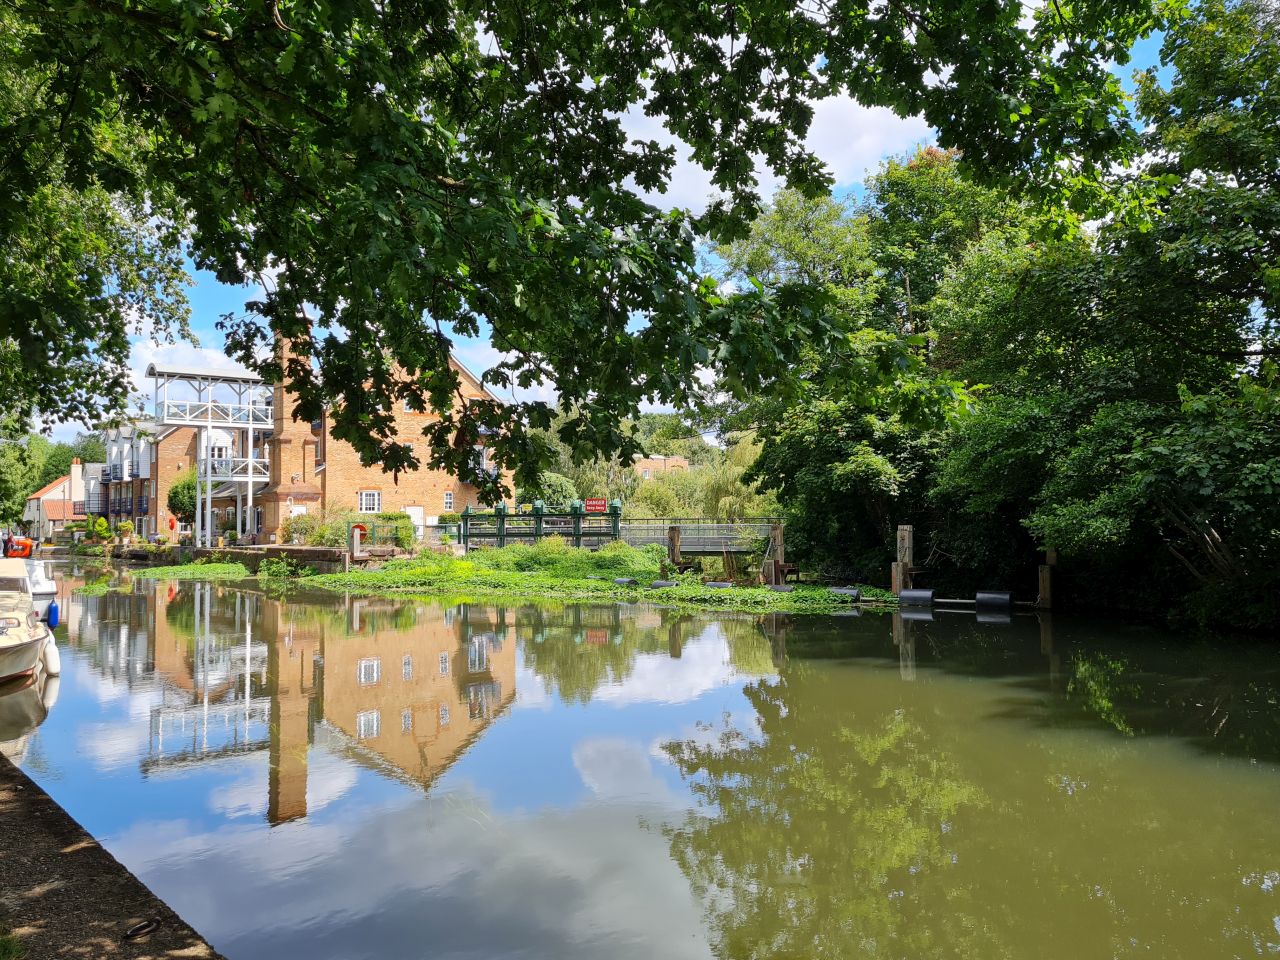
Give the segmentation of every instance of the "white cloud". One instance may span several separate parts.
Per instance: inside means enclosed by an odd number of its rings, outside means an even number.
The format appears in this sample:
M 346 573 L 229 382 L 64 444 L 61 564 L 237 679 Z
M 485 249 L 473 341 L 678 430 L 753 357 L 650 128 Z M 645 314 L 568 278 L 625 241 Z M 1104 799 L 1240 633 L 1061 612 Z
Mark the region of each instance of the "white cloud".
M 683 806 L 686 801 L 673 793 L 668 784 L 655 773 L 651 757 L 642 743 L 618 738 L 591 738 L 577 743 L 572 752 L 573 763 L 584 784 L 598 799 L 634 802 L 638 800 Z
M 829 169 L 838 188 L 858 184 L 888 156 L 903 153 L 934 139 L 931 129 L 922 117 L 901 118 L 887 108 L 863 106 L 846 95 L 818 101 L 814 106 L 815 114 L 805 143 Z M 623 116 L 623 128 L 632 139 L 655 140 L 661 145 L 676 147 L 677 160 L 666 194 L 648 193 L 647 198 L 658 206 L 685 208 L 699 213 L 716 192 L 709 173 L 690 159 L 690 147 L 666 131 L 659 119 L 646 116 L 636 107 Z M 783 182 L 760 162 L 756 168 L 761 194 L 767 200 Z
M 713 623 L 697 638 L 685 645 L 680 659 L 673 659 L 666 654 L 643 654 L 637 657 L 629 675 L 623 679 L 602 686 L 593 693 L 593 700 L 621 706 L 639 703 L 683 703 L 693 701 L 710 690 L 736 682 L 737 674 L 731 663 L 727 642 L 718 624 Z

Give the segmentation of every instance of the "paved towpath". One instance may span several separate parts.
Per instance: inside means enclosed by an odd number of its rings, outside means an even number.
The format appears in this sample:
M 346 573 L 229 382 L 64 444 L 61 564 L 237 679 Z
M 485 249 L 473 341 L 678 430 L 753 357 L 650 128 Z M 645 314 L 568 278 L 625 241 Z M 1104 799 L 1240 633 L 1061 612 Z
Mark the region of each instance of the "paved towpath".
M 224 960 L 188 925 L 99 844 L 53 800 L 8 759 L 0 755 L 0 933 L 11 932 L 26 950 L 26 960 L 53 958 L 101 958 L 105 960 L 164 960 L 168 958 L 199 958 L 203 960 Z M 134 940 L 125 940 L 124 933 L 143 921 L 156 921 L 154 932 Z

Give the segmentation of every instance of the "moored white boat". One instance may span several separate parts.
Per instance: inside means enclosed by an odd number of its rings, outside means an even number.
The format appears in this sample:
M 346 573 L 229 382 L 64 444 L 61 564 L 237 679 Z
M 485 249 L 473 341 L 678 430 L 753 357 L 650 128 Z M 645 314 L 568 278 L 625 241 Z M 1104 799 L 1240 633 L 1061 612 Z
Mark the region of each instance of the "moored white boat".
M 57 589 L 55 580 L 49 575 L 45 561 L 32 559 L 26 559 L 26 564 L 30 591 L 34 608 L 41 620 L 48 620 L 49 607 L 55 598 Z
M 52 633 L 41 620 L 34 607 L 25 562 L 19 559 L 0 559 L 0 681 L 32 672 L 46 656 L 46 647 L 52 647 L 47 656 L 56 662 L 57 656 Z

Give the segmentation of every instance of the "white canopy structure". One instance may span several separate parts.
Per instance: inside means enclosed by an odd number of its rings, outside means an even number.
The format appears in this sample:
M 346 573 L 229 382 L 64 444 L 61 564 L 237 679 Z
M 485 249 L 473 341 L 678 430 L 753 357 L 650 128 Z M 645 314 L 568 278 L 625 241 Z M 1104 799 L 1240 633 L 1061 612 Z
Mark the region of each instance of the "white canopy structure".
M 198 430 L 196 468 L 199 482 L 194 542 L 199 546 L 213 547 L 216 535 L 213 526 L 213 499 L 232 496 L 236 497 L 236 530 L 241 537 L 255 532 L 254 496 L 269 483 L 270 463 L 257 445 L 274 430 L 273 388 L 256 375 L 241 369 L 200 369 L 150 365 L 145 374 L 154 381 L 155 422 L 162 428 L 194 428 Z

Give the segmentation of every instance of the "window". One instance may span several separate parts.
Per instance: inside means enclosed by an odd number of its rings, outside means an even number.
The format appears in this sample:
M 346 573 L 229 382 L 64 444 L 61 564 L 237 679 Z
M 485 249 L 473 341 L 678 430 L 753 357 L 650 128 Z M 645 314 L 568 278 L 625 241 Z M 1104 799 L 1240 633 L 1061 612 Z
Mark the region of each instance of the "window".
M 446 491 L 443 496 L 443 507 L 445 512 L 452 512 L 454 509 L 454 495 L 452 491 Z
M 439 708 L 439 722 L 441 726 L 447 726 L 450 721 L 450 715 L 449 706 L 442 704 Z
M 650 470 L 646 468 L 642 472 L 642 479 L 647 480 L 651 478 Z
M 377 513 L 381 512 L 381 495 L 380 491 L 360 491 L 358 496 L 359 512 L 366 513 Z
M 439 674 L 446 677 L 449 673 L 449 656 L 446 652 L 439 655 Z
M 408 681 L 412 679 L 413 673 L 413 663 L 411 655 L 405 655 L 402 660 L 402 679 Z
M 361 685 L 369 685 L 378 683 L 380 679 L 380 658 L 366 658 L 358 661 L 358 680 Z
M 412 711 L 406 708 L 402 710 L 401 717 L 402 733 L 410 733 L 413 728 L 413 718 Z
M 453 625 L 455 617 L 455 613 L 454 608 L 450 607 L 444 611 L 444 623 L 447 628 Z
M 411 404 L 411 399 L 406 397 L 403 401 L 403 411 L 406 413 L 410 413 L 415 412 Z
M 472 639 L 468 644 L 468 668 L 471 673 L 483 672 L 488 667 L 488 646 L 486 637 L 480 636 Z
M 380 714 L 378 710 L 358 712 L 356 716 L 357 739 L 369 739 L 378 737 L 380 732 Z

